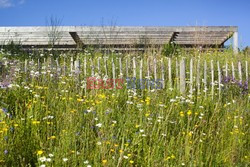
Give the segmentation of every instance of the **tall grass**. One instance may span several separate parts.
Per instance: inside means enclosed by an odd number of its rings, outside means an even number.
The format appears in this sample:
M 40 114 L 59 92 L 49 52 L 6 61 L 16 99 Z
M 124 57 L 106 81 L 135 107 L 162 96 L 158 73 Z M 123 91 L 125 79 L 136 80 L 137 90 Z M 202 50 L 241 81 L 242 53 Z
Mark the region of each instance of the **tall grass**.
M 15 74 L 15 80 L 9 88 L 0 89 L 0 166 L 130 166 L 248 166 L 250 162 L 249 113 L 250 105 L 250 94 L 241 94 L 237 88 L 231 87 L 222 91 L 223 96 L 216 95 L 212 98 L 210 94 L 206 95 L 202 93 L 191 96 L 180 96 L 177 89 L 145 90 L 118 89 L 106 90 L 84 90 L 80 81 L 73 75 L 60 75 L 55 77 L 53 72 L 47 69 L 39 76 L 30 77 L 30 73 L 19 72 Z M 220 61 L 228 60 L 237 62 L 238 59 L 249 61 L 249 56 L 243 55 L 235 56 L 230 52 L 226 53 L 209 53 L 205 54 L 191 53 L 183 55 L 187 59 L 200 57 L 200 59 Z M 80 59 L 88 54 L 78 55 Z M 96 63 L 96 56 L 88 55 L 93 57 Z M 112 68 L 110 63 L 107 68 Z M 68 63 L 66 68 L 70 68 Z M 116 55 L 107 55 L 111 57 Z

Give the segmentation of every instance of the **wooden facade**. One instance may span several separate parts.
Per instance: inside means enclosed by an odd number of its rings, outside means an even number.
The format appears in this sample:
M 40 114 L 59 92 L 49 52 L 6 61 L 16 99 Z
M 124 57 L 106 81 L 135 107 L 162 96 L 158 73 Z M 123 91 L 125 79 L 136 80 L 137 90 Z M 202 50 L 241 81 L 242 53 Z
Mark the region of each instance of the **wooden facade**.
M 119 50 L 134 49 L 144 49 L 150 47 L 160 47 L 167 43 L 173 42 L 179 45 L 187 48 L 194 47 L 223 48 L 225 42 L 233 36 L 234 51 L 237 52 L 238 48 L 238 27 L 234 26 L 197 26 L 175 27 L 151 27 L 107 26 L 102 27 L 92 26 L 49 26 L 45 26 L 43 27 L 0 27 L 0 46 L 8 45 L 12 42 L 18 45 L 22 45 L 23 48 L 48 48 L 48 46 L 52 46 L 55 48 L 68 49 L 72 49 L 91 46 L 95 48 L 104 49 L 115 49 Z

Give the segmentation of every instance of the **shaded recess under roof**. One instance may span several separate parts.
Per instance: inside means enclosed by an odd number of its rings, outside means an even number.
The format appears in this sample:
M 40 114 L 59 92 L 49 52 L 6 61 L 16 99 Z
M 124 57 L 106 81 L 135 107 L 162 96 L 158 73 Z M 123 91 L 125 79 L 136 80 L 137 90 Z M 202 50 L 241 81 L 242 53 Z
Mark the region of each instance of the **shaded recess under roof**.
M 46 26 L 42 27 L 0 27 L 0 46 L 7 45 L 11 42 L 21 45 L 25 48 L 44 48 L 51 46 L 61 49 L 71 49 L 92 46 L 92 47 L 104 49 L 118 49 L 123 50 L 128 49 L 139 48 L 143 49 L 149 47 L 160 47 L 167 43 L 172 42 L 184 47 L 198 47 L 219 48 L 223 48 L 225 42 L 233 36 L 233 48 L 236 53 L 238 50 L 238 27 L 234 26 L 197 26 L 175 27 L 141 27 L 137 26 L 133 27 L 123 26 L 124 27 L 116 26 L 99 26 L 101 27 L 93 26 L 60 26 L 56 27 Z

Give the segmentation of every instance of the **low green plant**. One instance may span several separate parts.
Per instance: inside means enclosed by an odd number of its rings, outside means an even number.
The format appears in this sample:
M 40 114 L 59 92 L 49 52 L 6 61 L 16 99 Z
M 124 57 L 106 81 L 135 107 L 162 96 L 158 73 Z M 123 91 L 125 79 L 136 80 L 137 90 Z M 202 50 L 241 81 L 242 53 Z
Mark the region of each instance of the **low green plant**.
M 180 55 L 181 51 L 181 47 L 173 42 L 172 42 L 165 44 L 163 47 L 162 51 L 162 55 L 163 55 L 167 57 L 173 57 L 179 55 Z

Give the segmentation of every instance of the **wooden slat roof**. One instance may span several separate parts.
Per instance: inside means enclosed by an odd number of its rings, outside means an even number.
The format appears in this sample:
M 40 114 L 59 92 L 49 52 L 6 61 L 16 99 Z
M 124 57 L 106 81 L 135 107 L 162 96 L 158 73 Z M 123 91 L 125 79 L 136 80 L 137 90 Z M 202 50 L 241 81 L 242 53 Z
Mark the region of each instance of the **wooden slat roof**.
M 53 44 L 59 46 L 63 47 L 67 45 L 69 46 L 76 47 L 78 41 L 85 45 L 132 45 L 139 44 L 162 45 L 170 42 L 174 42 L 181 45 L 221 45 L 232 36 L 234 32 L 238 31 L 238 28 L 235 26 L 198 26 L 176 27 L 137 27 L 122 26 L 124 27 L 116 26 L 106 26 L 102 27 L 92 26 L 72 26 L 50 27 L 42 26 L 44 27 L 0 27 L 0 45 L 7 45 L 11 41 L 17 44 L 28 46 L 45 46 L 49 44 L 54 40 Z M 77 37 L 77 40 L 73 39 Z

